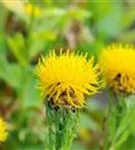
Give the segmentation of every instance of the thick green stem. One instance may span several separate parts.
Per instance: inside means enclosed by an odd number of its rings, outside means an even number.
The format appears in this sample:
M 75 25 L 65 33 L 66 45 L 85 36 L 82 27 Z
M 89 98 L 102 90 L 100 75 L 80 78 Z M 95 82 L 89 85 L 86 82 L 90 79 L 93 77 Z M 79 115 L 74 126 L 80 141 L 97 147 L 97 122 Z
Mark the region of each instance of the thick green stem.
M 121 121 L 126 110 L 125 101 L 124 102 L 124 97 L 121 95 L 120 94 L 116 95 L 110 91 L 108 91 L 108 99 L 109 101 L 107 114 L 106 119 L 105 127 L 106 127 L 104 131 L 105 135 L 104 142 L 104 147 L 103 149 L 105 150 L 110 149 L 108 150 L 112 150 L 116 149 L 116 144 L 118 140 L 118 134 L 117 136 L 118 127 L 119 129 L 121 125 Z
M 49 128 L 47 144 L 47 150 L 69 150 L 73 141 L 76 136 L 76 131 L 78 124 L 80 116 L 80 110 L 76 109 L 74 111 L 71 109 L 58 108 L 56 111 L 53 107 L 52 109 L 47 103 L 47 109 L 46 109 L 48 120 L 48 124 Z

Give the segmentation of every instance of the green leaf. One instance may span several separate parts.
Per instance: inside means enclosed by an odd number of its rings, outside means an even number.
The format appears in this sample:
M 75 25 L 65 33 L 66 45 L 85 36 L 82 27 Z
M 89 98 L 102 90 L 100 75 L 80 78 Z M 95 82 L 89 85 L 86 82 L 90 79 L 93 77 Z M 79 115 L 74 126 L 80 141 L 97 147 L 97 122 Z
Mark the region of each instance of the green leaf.
M 27 69 L 23 76 L 23 85 L 21 86 L 22 88 L 20 92 L 21 92 L 20 94 L 20 98 L 22 102 L 24 108 L 36 107 L 37 108 L 42 106 L 43 102 L 43 100 L 41 100 L 41 95 L 39 89 L 37 89 L 37 84 L 35 75 L 33 71 L 33 68 L 29 67 L 31 68 L 28 68 L 28 71 Z
M 64 9 L 55 7 L 50 7 L 52 8 L 46 8 L 43 13 L 44 15 L 43 16 L 47 18 L 50 17 L 59 17 L 65 14 L 66 12 Z
M 7 39 L 8 45 L 10 49 L 20 64 L 25 67 L 28 65 L 28 51 L 25 46 L 24 38 L 23 37 L 20 33 L 16 33 L 13 37 L 8 37 Z
M 0 77 L 6 81 L 10 86 L 16 89 L 16 90 L 20 88 L 22 80 L 22 69 L 20 65 L 16 64 L 9 64 L 5 58 L 5 57 L 0 56 Z
M 55 41 L 57 36 L 57 33 L 55 31 L 47 30 L 49 31 L 44 31 L 40 30 L 42 31 L 37 31 L 35 35 L 34 33 L 31 40 L 31 42 L 29 50 L 29 58 L 30 60 L 42 51 L 44 50 L 46 45 L 50 43 L 49 42 Z
M 16 89 L 19 89 L 22 83 L 22 76 L 23 74 L 21 66 L 17 64 L 11 64 L 9 65 L 8 65 L 7 69 L 7 73 L 6 78 L 5 78 L 8 83 L 13 87 Z
M 79 51 L 84 53 L 88 53 L 88 57 L 94 56 L 95 60 L 97 60 L 99 55 L 100 55 L 100 53 L 104 46 L 104 44 L 98 41 L 91 43 L 85 42 L 81 43 L 78 47 L 78 49 Z
M 123 19 L 123 14 L 124 10 L 122 6 L 122 1 L 120 0 L 119 1 L 107 0 L 104 2 L 97 0 L 92 0 L 92 2 L 90 3 L 88 3 L 88 7 L 91 11 L 92 13 L 92 15 L 95 20 L 93 27 L 94 30 L 97 31 L 98 35 L 99 38 L 104 41 L 105 39 L 108 40 L 108 38 L 116 36 L 123 28 L 123 23 L 122 25 Z
M 120 122 L 120 124 L 116 133 L 116 147 L 120 147 L 122 144 L 122 143 L 126 141 L 127 139 L 132 133 L 133 132 L 135 131 L 135 117 L 134 119 L 135 113 L 135 97 L 133 96 L 131 96 L 129 97 L 125 99 L 124 99 L 127 105 L 127 108 L 125 108 L 123 116 Z
M 65 13 L 65 18 L 71 18 L 69 19 L 73 18 L 79 20 L 84 20 L 90 17 L 91 17 L 91 13 L 88 11 L 82 8 L 81 9 L 76 7 L 75 8 L 67 10 L 66 15 Z

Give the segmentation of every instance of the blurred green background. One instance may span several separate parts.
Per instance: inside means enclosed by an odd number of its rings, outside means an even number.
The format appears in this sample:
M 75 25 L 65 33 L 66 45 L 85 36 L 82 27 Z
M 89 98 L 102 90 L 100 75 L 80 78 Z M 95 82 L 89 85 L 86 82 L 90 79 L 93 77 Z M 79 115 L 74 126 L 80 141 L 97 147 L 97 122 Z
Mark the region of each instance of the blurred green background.
M 131 0 L 53 0 L 1 0 L 0 3 L 0 114 L 7 122 L 9 136 L 6 142 L 0 145 L 0 150 L 44 150 L 47 129 L 45 109 L 43 100 L 41 99 L 39 91 L 36 89 L 37 83 L 35 72 L 35 66 L 41 54 L 46 55 L 50 50 L 54 49 L 58 52 L 62 47 L 65 52 L 68 48 L 71 51 L 75 51 L 88 52 L 89 56 L 94 55 L 97 60 L 103 47 L 110 43 L 116 42 L 133 44 L 135 41 L 135 3 Z M 87 97 L 87 109 L 84 109 L 78 130 L 78 136 L 72 146 L 72 150 L 97 150 L 102 148 L 103 134 L 102 130 L 103 126 L 102 122 L 106 109 L 105 97 L 100 94 L 91 99 Z M 135 135 L 133 134 L 123 145 L 124 148 L 129 149 L 135 149 Z

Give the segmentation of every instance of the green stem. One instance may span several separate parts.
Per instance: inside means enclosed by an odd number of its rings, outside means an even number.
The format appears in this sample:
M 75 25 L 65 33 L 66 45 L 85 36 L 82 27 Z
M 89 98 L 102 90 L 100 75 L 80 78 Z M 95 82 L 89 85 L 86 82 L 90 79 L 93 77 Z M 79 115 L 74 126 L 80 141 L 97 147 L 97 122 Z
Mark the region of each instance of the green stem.
M 107 149 L 111 150 L 115 150 L 116 148 L 117 139 L 118 139 L 117 131 L 120 125 L 122 117 L 123 117 L 123 113 L 125 109 L 125 102 L 123 98 L 123 95 L 120 94 L 114 95 L 109 89 L 108 94 L 108 99 L 109 101 L 107 115 L 106 120 L 106 124 L 105 133 L 106 133 L 104 141 L 104 150 L 108 150 Z
M 59 108 L 56 110 L 52 108 L 47 104 L 47 110 L 46 108 L 48 120 L 49 131 L 48 134 L 48 142 L 47 146 L 49 150 L 69 150 L 73 141 L 76 136 L 76 131 L 78 124 L 80 116 L 80 110 L 77 109 L 73 111 L 74 110 L 70 109 Z
M 46 104 L 46 111 L 48 123 L 48 133 L 46 142 L 47 146 L 46 144 L 46 149 L 44 150 L 55 150 L 55 142 L 54 135 L 55 137 L 55 132 L 53 128 L 54 120 L 54 116 L 53 112 L 49 106 L 50 105 Z

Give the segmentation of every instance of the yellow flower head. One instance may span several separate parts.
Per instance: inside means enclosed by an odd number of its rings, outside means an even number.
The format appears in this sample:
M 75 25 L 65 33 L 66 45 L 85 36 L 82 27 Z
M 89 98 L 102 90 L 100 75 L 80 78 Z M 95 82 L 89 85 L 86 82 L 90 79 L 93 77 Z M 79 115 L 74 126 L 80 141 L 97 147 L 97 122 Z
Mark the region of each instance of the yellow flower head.
M 8 132 L 7 134 L 6 127 L 6 123 L 2 120 L 4 119 L 0 118 L 0 143 L 5 141 L 7 138 Z
M 41 59 L 38 64 L 36 70 L 37 75 L 39 79 L 40 83 L 39 87 L 41 88 L 42 94 L 46 97 L 48 101 L 51 101 L 55 106 L 64 107 L 74 107 L 81 108 L 84 106 L 85 102 L 84 98 L 84 94 L 91 95 L 97 93 L 97 92 L 99 88 L 99 74 L 98 65 L 94 66 L 93 63 L 94 63 L 93 58 L 92 58 L 87 61 L 86 58 L 87 56 L 80 55 L 80 56 L 73 53 L 68 52 L 64 54 L 60 54 L 58 57 L 55 52 L 51 52 L 47 57 Z
M 31 5 L 33 4 L 27 3 L 26 3 L 24 7 L 24 12 L 29 15 L 32 15 L 33 12 L 35 16 L 37 16 L 41 14 L 41 11 L 39 7 L 35 6 Z
M 133 93 L 135 90 L 135 48 L 134 50 L 131 46 L 127 45 L 124 46 L 119 44 L 120 45 L 114 45 L 107 47 L 109 48 L 104 49 L 101 55 L 100 60 L 100 64 L 104 74 L 105 79 L 109 87 L 113 88 L 115 91 L 119 91 L 127 93 Z

